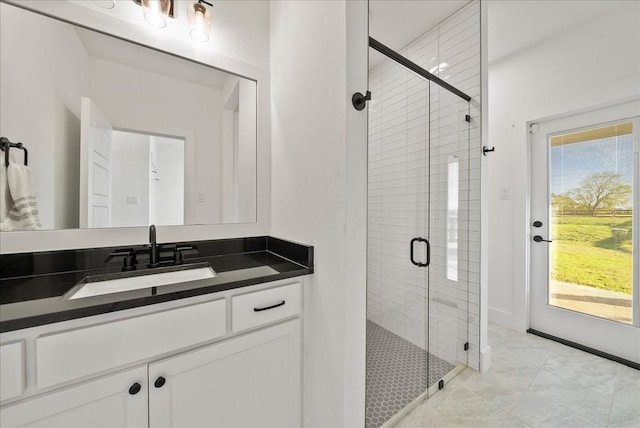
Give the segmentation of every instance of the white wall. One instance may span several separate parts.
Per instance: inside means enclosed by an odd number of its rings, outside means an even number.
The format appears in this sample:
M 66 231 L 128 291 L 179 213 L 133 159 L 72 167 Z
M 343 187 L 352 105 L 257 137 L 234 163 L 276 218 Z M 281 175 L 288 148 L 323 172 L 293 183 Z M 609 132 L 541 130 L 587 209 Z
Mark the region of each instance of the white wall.
M 255 100 L 257 95 L 255 82 L 229 75 L 222 90 L 223 104 L 222 127 L 222 158 L 221 177 L 222 221 L 227 222 L 245 222 L 254 221 L 256 214 L 256 152 L 255 148 L 256 134 L 256 105 Z
M 272 140 L 272 235 L 315 245 L 315 272 L 305 289 L 304 356 L 304 426 L 362 426 L 364 422 L 364 371 L 366 240 L 366 112 L 356 112 L 350 104 L 351 93 L 366 90 L 367 2 L 343 1 L 312 1 L 298 2 L 278 1 L 271 4 Z
M 256 209 L 256 152 L 255 148 L 256 140 L 256 87 L 255 83 L 242 78 L 239 83 L 239 108 L 236 124 L 234 120 L 234 128 L 238 132 L 237 145 L 237 156 L 235 168 L 238 181 L 236 192 L 237 204 L 237 216 L 234 221 L 241 222 L 248 222 L 255 221 Z
M 112 135 L 110 163 L 111 167 L 111 226 L 118 227 L 145 226 L 149 224 L 149 203 L 150 199 L 149 172 L 149 155 L 150 147 L 149 136 L 142 134 L 138 134 L 113 130 Z M 135 204 L 131 202 L 131 198 L 135 198 L 137 202 Z
M 42 17 L 34 21 L 31 13 L 0 3 L 0 14 L 2 34 L 0 38 L 0 83 L 2 120 L 0 124 L 0 134 L 15 142 L 23 142 L 29 151 L 29 164 L 31 168 L 38 201 L 41 225 L 44 229 L 78 227 L 79 179 L 80 97 L 88 93 L 88 55 L 73 30 L 65 24 Z M 22 163 L 23 159 L 21 151 L 13 148 L 14 161 Z M 71 47 L 64 50 L 57 48 L 61 44 Z M 69 204 L 57 204 L 59 200 L 69 201 Z
M 497 149 L 488 158 L 489 191 L 487 195 L 489 214 L 489 320 L 508 327 L 524 330 L 528 327 L 528 313 L 527 302 L 529 229 L 527 176 L 538 172 L 528 167 L 526 122 L 584 109 L 588 109 L 640 95 L 640 2 L 617 2 L 611 10 L 573 28 L 568 28 L 553 37 L 545 39 L 489 64 L 489 143 Z M 492 7 L 502 7 L 503 2 L 492 2 L 489 6 L 489 25 L 497 25 Z M 499 187 L 507 187 L 510 191 L 510 199 L 500 200 Z M 530 3 L 528 7 L 548 8 L 548 2 Z M 524 10 L 518 18 L 526 20 L 527 16 Z M 580 1 L 574 7 L 581 8 Z
M 222 218 L 224 222 L 229 222 L 236 218 L 238 209 L 236 200 L 237 198 L 237 172 L 236 163 L 238 139 L 239 80 L 236 76 L 229 76 L 226 80 L 222 92 L 223 101 L 222 132 L 222 168 L 221 172 L 222 192 L 222 205 L 223 209 Z

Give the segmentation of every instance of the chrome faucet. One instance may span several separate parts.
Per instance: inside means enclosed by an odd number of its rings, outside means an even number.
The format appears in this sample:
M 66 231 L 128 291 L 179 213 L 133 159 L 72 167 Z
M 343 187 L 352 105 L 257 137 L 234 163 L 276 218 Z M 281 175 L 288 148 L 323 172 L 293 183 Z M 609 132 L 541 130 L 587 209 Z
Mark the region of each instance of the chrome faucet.
M 156 230 L 155 225 L 150 225 L 149 232 L 150 251 L 150 255 L 148 267 L 158 267 L 158 261 L 159 255 L 156 237 Z

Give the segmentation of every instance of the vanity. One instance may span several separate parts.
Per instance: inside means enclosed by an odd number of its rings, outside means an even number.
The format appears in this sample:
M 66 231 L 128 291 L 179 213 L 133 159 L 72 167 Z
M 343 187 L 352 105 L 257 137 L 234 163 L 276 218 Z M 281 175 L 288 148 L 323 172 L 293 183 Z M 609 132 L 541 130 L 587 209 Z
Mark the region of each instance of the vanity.
M 303 297 L 307 276 L 314 272 L 313 247 L 268 236 L 271 230 L 270 146 L 269 3 L 222 2 L 216 6 L 216 19 L 235 25 L 215 27 L 210 42 L 197 45 L 184 30 L 186 5 L 179 1 L 165 29 L 150 29 L 137 2 L 1 0 L 0 75 L 1 135 L 16 146 L 2 155 L 8 162 L 28 164 L 39 214 L 37 231 L 4 226 L 0 246 L 0 427 L 21 426 L 68 427 L 128 427 L 301 426 Z M 152 223 L 165 245 L 146 243 Z M 247 53 L 268 52 L 261 60 Z
M 302 297 L 306 275 L 313 273 L 313 248 L 268 236 L 258 237 L 179 243 L 178 247 L 192 247 L 182 255 L 182 263 L 175 265 L 171 252 L 159 261 L 170 267 L 209 266 L 216 276 L 150 287 L 73 298 L 79 284 L 85 284 L 88 277 L 127 279 L 122 258 L 110 255 L 123 253 L 119 248 L 94 249 L 0 255 L 0 316 L 0 425 L 4 428 L 19 426 L 76 427 L 99 426 L 111 427 L 208 426 L 301 426 Z M 148 258 L 139 255 L 136 270 L 146 274 Z

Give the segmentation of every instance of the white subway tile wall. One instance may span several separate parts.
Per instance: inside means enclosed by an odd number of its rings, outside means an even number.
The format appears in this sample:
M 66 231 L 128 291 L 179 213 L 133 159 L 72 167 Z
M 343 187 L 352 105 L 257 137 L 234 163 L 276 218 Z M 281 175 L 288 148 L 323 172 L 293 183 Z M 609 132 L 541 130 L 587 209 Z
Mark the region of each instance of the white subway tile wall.
M 480 158 L 481 154 L 480 125 L 480 5 L 478 0 L 472 2 L 398 52 L 472 97 L 469 103 L 388 59 L 369 72 L 369 87 L 374 97 L 369 104 L 368 267 L 367 318 L 377 324 L 450 363 L 464 363 L 475 369 L 479 368 Z M 409 256 L 411 239 L 419 236 L 428 238 L 431 245 L 431 266 L 427 269 L 412 265 Z M 425 245 L 416 244 L 415 259 L 425 260 Z M 467 114 L 471 116 L 471 123 L 464 121 Z M 463 350 L 468 341 L 469 351 Z

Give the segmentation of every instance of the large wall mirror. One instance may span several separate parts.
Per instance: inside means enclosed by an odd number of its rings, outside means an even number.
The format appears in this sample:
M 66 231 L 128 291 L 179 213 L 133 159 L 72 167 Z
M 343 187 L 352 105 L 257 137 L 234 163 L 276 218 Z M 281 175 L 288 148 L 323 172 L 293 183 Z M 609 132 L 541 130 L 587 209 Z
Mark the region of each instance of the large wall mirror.
M 1 2 L 0 19 L 0 134 L 15 143 L 20 142 L 28 149 L 28 159 L 42 229 L 106 228 L 157 225 L 181 225 L 247 223 L 256 222 L 257 85 L 256 81 L 51 18 Z M 11 148 L 10 159 L 18 164 L 24 163 L 22 150 Z M 9 202 L 4 191 L 0 215 L 6 216 Z M 2 186 L 10 187 L 11 183 L 3 172 Z

